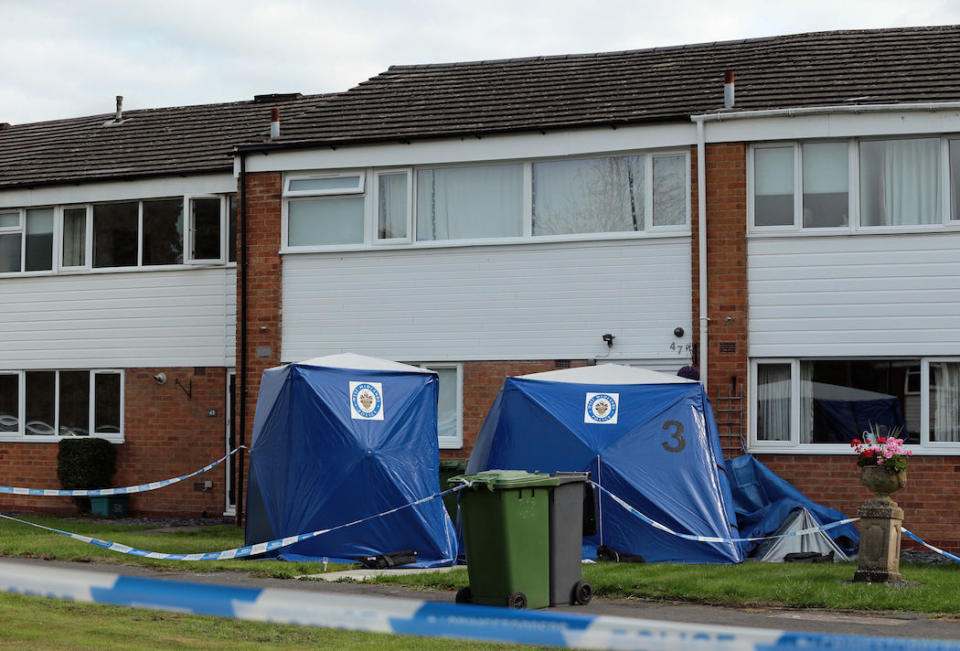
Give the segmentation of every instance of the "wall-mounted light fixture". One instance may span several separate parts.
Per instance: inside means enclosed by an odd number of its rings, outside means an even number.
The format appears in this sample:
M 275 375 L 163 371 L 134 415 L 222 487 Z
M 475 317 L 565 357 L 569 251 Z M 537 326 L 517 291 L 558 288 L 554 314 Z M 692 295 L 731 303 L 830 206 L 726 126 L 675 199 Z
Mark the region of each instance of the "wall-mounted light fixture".
M 153 378 L 158 384 L 162 385 L 166 383 L 167 377 L 165 373 L 161 372 L 153 376 Z
M 602 340 L 607 344 L 608 348 L 612 348 L 614 339 L 615 339 L 615 335 L 608 333 L 602 335 Z

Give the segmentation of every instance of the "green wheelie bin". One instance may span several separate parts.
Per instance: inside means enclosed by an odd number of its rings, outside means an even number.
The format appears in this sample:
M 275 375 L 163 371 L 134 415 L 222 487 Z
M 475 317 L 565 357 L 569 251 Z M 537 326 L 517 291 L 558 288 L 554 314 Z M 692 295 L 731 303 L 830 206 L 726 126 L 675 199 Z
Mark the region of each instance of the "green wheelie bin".
M 490 470 L 485 472 L 451 478 L 450 484 L 468 481 L 473 483 L 461 492 L 461 511 L 470 585 L 457 593 L 457 602 L 523 608 L 542 608 L 551 605 L 550 574 L 550 545 L 549 524 L 552 489 L 560 482 L 550 475 L 511 470 Z

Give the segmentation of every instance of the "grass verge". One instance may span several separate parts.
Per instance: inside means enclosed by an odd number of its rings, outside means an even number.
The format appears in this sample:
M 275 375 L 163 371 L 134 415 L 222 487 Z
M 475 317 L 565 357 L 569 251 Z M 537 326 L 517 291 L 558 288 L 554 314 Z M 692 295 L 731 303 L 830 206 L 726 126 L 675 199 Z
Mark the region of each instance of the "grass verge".
M 147 567 L 159 571 L 193 571 L 197 572 L 240 571 L 256 577 L 287 578 L 324 572 L 322 563 L 289 562 L 270 560 L 240 560 L 188 562 L 156 560 L 122 554 L 71 539 L 61 535 L 0 518 L 0 556 L 15 558 L 41 558 L 47 560 L 90 562 Z M 20 519 L 69 532 L 125 544 L 136 548 L 166 553 L 191 553 L 219 551 L 243 546 L 243 530 L 230 525 L 217 525 L 171 532 L 151 532 L 148 526 L 126 524 L 122 522 L 89 518 L 60 519 L 46 516 L 24 515 Z M 329 564 L 328 571 L 347 569 L 353 565 Z
M 636 598 L 746 607 L 770 606 L 843 610 L 907 611 L 936 615 L 960 613 L 960 564 L 946 565 L 906 564 L 900 567 L 904 578 L 918 585 L 898 587 L 843 582 L 852 578 L 856 568 L 855 563 L 817 564 L 780 564 L 750 562 L 737 565 L 623 564 L 605 563 L 583 565 L 583 577 L 593 585 L 595 595 L 608 598 Z M 376 582 L 397 584 L 420 589 L 454 590 L 468 584 L 467 569 L 459 569 L 452 572 L 376 578 Z
M 40 650 L 93 649 L 153 650 L 158 649 L 313 649 L 319 648 L 444 650 L 454 648 L 473 650 L 531 648 L 429 638 L 294 626 L 92 604 L 0 593 L 0 608 L 4 622 L 0 630 L 0 647 L 25 648 Z

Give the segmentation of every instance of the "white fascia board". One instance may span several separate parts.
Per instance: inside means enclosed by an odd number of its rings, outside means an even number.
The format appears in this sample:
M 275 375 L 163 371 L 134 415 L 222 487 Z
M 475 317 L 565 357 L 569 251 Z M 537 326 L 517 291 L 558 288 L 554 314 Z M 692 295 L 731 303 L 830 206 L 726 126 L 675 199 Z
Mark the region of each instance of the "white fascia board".
M 162 177 L 139 180 L 47 186 L 0 191 L 0 207 L 23 207 L 140 199 L 160 197 L 237 192 L 237 182 L 231 173 L 203 175 Z
M 394 142 L 371 145 L 339 146 L 335 149 L 324 147 L 247 154 L 246 170 L 250 172 L 403 166 L 573 156 L 598 153 L 690 147 L 696 143 L 695 124 L 679 122 L 652 126 L 598 128 L 505 135 L 414 141 L 408 144 Z
M 706 121 L 706 142 L 750 142 L 823 138 L 837 138 L 918 134 L 940 134 L 960 131 L 960 109 L 939 111 L 901 111 L 857 113 L 851 112 L 788 116 L 748 117 L 726 120 Z

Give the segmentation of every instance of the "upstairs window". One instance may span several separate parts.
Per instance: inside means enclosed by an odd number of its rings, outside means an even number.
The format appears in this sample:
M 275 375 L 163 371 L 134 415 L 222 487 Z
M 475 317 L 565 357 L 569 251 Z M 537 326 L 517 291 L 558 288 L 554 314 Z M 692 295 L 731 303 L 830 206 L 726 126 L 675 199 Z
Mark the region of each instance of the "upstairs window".
M 794 224 L 794 173 L 795 155 L 793 146 L 786 147 L 769 147 L 757 148 L 754 152 L 754 223 L 758 226 L 786 226 Z
M 960 218 L 960 138 L 934 137 L 811 142 L 753 146 L 750 150 L 750 201 L 751 227 L 758 233 L 768 229 L 787 230 L 843 229 L 850 231 L 885 229 L 915 230 L 919 227 L 956 225 Z
M 427 169 L 417 170 L 417 239 L 421 241 L 479 239 L 522 236 L 523 227 L 523 166 L 519 164 L 508 164 Z
M 364 174 L 344 174 L 303 178 L 292 178 L 287 181 L 286 195 L 291 198 L 288 202 L 288 246 L 305 246 L 359 244 L 364 241 Z
M 216 262 L 222 260 L 222 200 L 218 197 L 190 198 L 190 259 L 195 262 L 204 261 Z
M 408 171 L 389 171 L 376 173 L 376 192 L 377 240 L 381 242 L 404 242 L 409 241 L 411 225 L 412 209 L 412 197 L 410 177 Z
M 62 261 L 61 266 L 67 268 L 77 267 L 81 268 L 87 266 L 86 252 L 88 211 L 86 207 L 73 207 L 63 209 Z
M 23 211 L 0 211 L 0 273 L 51 271 L 53 267 L 54 208 L 34 208 Z
M 236 193 L 227 195 L 228 225 L 227 252 L 228 254 L 227 258 L 228 262 L 236 262 L 237 258 L 237 242 L 238 236 L 237 225 L 238 205 Z
M 643 156 L 629 156 L 533 163 L 533 235 L 547 235 L 633 231 L 644 231 L 645 198 L 645 165 Z
M 22 214 L 19 210 L 10 212 L 0 212 L 0 273 L 9 273 L 21 271 L 22 259 Z
M 816 142 L 801 145 L 802 169 L 802 223 L 804 228 L 844 227 L 848 225 L 849 201 L 849 182 L 848 145 L 844 142 Z
M 98 204 L 93 206 L 93 266 L 97 268 L 122 267 L 133 267 L 138 265 L 139 226 L 139 202 L 125 202 L 121 203 Z
M 892 226 L 941 223 L 940 190 L 940 140 L 935 138 L 873 141 L 860 142 L 860 201 L 862 226 Z
M 960 140 L 955 139 L 949 141 L 949 176 L 950 198 L 950 220 L 960 220 Z
M 141 201 L 142 219 L 142 266 L 182 264 L 183 260 L 183 200 L 179 198 Z
M 532 241 L 538 238 L 622 234 L 627 237 L 648 232 L 688 231 L 690 207 L 689 151 L 676 151 L 556 160 L 453 165 L 400 169 L 369 169 L 364 171 L 291 175 L 284 180 L 285 246 L 291 249 L 370 248 L 377 246 L 455 241 L 457 246 L 474 242 L 496 244 L 499 240 Z

